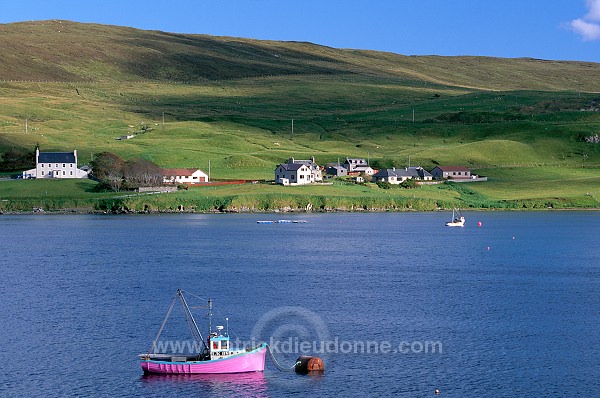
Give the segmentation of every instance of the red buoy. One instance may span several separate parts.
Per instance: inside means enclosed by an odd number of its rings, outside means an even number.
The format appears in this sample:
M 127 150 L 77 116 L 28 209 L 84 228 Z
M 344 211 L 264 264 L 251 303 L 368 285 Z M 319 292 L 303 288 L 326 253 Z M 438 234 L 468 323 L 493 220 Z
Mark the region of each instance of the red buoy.
M 294 366 L 295 373 L 306 374 L 312 372 L 324 372 L 324 364 L 321 358 L 317 357 L 307 356 L 300 356 L 297 360 Z

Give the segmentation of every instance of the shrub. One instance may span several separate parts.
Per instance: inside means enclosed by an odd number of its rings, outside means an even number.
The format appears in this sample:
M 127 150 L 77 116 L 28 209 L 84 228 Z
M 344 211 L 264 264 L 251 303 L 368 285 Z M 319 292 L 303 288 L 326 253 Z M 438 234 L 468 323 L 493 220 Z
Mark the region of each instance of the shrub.
M 378 181 L 377 184 L 379 188 L 384 189 L 388 189 L 392 188 L 392 184 L 390 182 L 386 181 Z
M 399 185 L 403 188 L 408 189 L 418 188 L 419 187 L 417 183 L 414 179 L 408 179 L 404 181 Z

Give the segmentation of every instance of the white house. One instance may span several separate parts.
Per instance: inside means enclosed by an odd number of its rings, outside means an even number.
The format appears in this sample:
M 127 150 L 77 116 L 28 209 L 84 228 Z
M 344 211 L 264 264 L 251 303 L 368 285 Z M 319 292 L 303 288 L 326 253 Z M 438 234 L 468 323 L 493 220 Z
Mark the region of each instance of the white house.
M 173 183 L 171 184 L 187 183 L 192 184 L 196 183 L 209 182 L 209 176 L 201 170 L 197 169 L 189 168 L 177 168 L 175 169 L 163 169 L 163 179 L 164 183 Z
M 307 166 L 311 171 L 313 175 L 311 182 L 317 182 L 322 181 L 322 170 L 320 166 L 316 163 L 313 155 L 309 160 L 304 160 L 294 159 L 293 157 L 288 159 L 288 164 L 303 164 Z
M 432 175 L 426 170 L 421 167 L 408 167 L 396 169 L 397 168 L 379 170 L 378 172 L 373 175 L 373 181 L 376 182 L 380 181 L 387 182 L 394 184 L 400 184 L 405 181 L 409 179 L 424 180 L 432 180 Z
M 347 158 L 343 165 L 348 171 L 348 175 L 354 175 L 358 174 L 363 173 L 367 175 L 373 175 L 374 171 L 369 165 L 367 160 L 363 158 Z
M 301 163 L 281 163 L 275 170 L 275 182 L 284 185 L 302 185 L 311 183 L 315 181 L 314 175 L 308 165 Z
M 82 170 L 77 168 L 77 151 L 73 149 L 73 152 L 40 152 L 39 147 L 36 147 L 36 168 L 28 170 L 23 172 L 23 178 L 27 179 L 30 178 L 88 178 L 89 170 Z

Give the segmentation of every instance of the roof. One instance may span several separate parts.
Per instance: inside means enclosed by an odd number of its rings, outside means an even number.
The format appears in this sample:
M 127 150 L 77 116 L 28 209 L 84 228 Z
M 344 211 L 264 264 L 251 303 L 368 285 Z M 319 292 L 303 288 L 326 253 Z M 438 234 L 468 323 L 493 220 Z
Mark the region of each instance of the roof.
M 400 169 L 383 169 L 379 170 L 375 175 L 374 173 L 374 177 L 387 177 L 391 176 L 400 177 L 410 177 L 413 175 L 403 168 Z
M 437 166 L 437 168 L 445 172 L 462 171 L 470 171 L 470 169 L 464 166 Z
M 300 169 L 302 167 L 306 165 L 302 163 L 295 163 L 291 164 L 287 163 L 283 163 L 276 167 L 283 167 L 285 170 L 290 171 L 296 171 Z
M 423 168 L 419 166 L 410 166 L 412 167 L 408 167 L 408 171 L 414 173 L 420 177 L 421 178 L 428 177 L 432 177 L 432 174 Z
M 400 177 L 410 177 L 418 179 L 426 177 L 430 177 L 432 175 L 428 171 L 420 167 L 407 167 L 409 168 L 387 169 L 383 169 L 374 174 L 374 177 L 387 177 L 391 176 Z
M 292 158 L 290 158 L 287 163 L 288 165 L 291 164 L 302 164 L 306 165 L 309 169 L 314 170 L 319 170 L 319 167 L 313 159 L 307 160 L 300 160 Z
M 196 172 L 202 170 L 190 168 L 174 168 L 172 169 L 162 169 L 162 172 L 163 176 L 191 176 Z
M 76 160 L 74 152 L 39 152 L 38 163 L 76 163 Z

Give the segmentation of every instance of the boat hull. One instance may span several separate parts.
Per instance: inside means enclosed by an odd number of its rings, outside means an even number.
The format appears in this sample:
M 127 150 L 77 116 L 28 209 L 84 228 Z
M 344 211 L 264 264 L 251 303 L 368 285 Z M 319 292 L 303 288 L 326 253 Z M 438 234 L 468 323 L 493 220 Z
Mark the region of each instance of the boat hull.
M 228 357 L 205 361 L 195 361 L 181 362 L 163 361 L 148 359 L 141 359 L 141 366 L 145 374 L 220 374 L 231 373 L 260 372 L 264 371 L 266 351 L 266 345 L 262 345 L 254 350 Z

